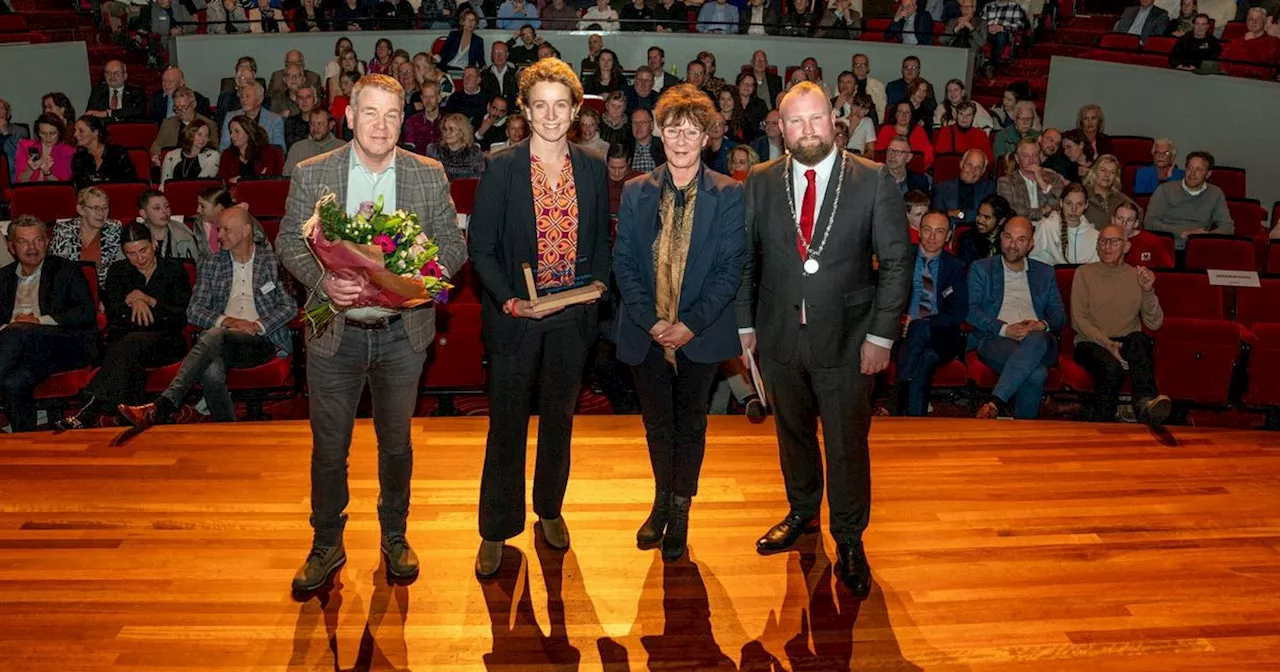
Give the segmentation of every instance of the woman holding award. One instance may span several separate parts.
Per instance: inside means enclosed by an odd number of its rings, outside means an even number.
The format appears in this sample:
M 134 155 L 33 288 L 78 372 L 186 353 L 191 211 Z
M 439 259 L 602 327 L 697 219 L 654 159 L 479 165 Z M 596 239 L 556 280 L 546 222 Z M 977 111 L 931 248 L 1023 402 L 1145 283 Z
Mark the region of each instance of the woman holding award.
M 519 102 L 533 132 L 530 138 L 492 154 L 477 189 L 470 229 L 470 253 L 484 290 L 482 319 L 490 363 L 490 421 L 480 495 L 479 524 L 482 541 L 474 570 L 481 579 L 499 572 L 504 542 L 525 529 L 524 475 L 528 425 L 537 389 L 538 441 L 532 503 L 548 545 L 559 550 L 569 547 L 569 534 L 560 512 L 569 474 L 569 453 L 574 413 L 587 352 L 597 330 L 596 305 L 584 302 L 548 308 L 547 302 L 563 303 L 555 294 L 598 296 L 610 276 L 608 183 L 603 157 L 567 142 L 567 134 L 583 98 L 582 86 L 568 65 L 556 59 L 543 59 L 522 71 L 519 83 Z
M 682 84 L 664 92 L 653 112 L 668 160 L 646 176 L 629 182 L 624 188 L 619 212 L 614 271 L 622 299 L 618 323 L 617 357 L 633 367 L 657 490 L 651 513 L 637 533 L 637 544 L 644 549 L 661 542 L 663 560 L 677 561 L 686 551 L 689 509 L 697 487 L 705 446 L 709 390 L 722 362 L 741 354 L 735 312 L 730 309 L 737 293 L 747 253 L 743 188 L 738 181 L 702 166 L 701 158 L 716 111 L 707 96 L 693 85 Z

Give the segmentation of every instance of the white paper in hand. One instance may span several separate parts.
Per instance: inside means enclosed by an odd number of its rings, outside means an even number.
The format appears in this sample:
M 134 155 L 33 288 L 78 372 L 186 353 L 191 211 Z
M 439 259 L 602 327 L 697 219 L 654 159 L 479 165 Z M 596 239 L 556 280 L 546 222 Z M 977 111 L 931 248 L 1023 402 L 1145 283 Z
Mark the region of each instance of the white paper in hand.
M 769 405 L 765 391 L 763 380 L 758 368 L 754 354 L 754 352 L 748 352 L 749 367 L 752 380 L 756 393 L 760 401 L 766 409 Z

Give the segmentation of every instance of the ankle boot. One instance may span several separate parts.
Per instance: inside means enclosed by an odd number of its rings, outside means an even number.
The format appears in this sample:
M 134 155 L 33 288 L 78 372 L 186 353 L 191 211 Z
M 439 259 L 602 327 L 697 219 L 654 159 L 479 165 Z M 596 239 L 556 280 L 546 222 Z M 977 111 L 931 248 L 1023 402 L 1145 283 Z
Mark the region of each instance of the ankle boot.
M 660 491 L 656 492 L 650 515 L 638 530 L 636 536 L 638 546 L 642 548 L 650 547 L 661 541 L 668 523 L 671 505 L 671 492 Z
M 673 562 L 680 559 L 686 552 L 689 517 L 692 498 L 673 496 L 669 522 L 664 536 L 662 540 L 662 557 L 664 561 Z

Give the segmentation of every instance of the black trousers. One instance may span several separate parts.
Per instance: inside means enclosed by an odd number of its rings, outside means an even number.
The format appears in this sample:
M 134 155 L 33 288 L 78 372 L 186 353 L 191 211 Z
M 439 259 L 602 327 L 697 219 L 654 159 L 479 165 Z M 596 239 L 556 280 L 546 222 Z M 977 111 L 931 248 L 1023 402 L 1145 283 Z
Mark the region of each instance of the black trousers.
M 52 374 L 86 366 L 90 361 L 89 341 L 84 337 L 54 326 L 19 324 L 8 324 L 0 333 L 0 397 L 6 408 L 14 432 L 34 431 L 36 425 L 37 411 L 34 398 L 34 389 Z
M 481 536 L 487 541 L 503 541 L 519 534 L 525 525 L 525 470 L 528 427 L 535 390 L 539 415 L 537 452 L 533 489 L 533 509 L 540 518 L 551 519 L 559 517 L 569 475 L 572 427 L 588 345 L 581 331 L 579 317 L 587 307 L 577 306 L 539 321 L 531 321 L 518 348 L 510 354 L 491 353 L 490 358 L 490 420 L 480 492 L 479 525 Z
M 774 409 L 782 470 L 791 511 L 806 518 L 820 512 L 824 484 L 823 457 L 817 435 L 817 422 L 821 417 L 826 451 L 826 473 L 827 496 L 831 512 L 830 530 L 837 543 L 858 543 L 868 523 L 870 504 L 870 475 L 868 442 L 874 377 L 862 375 L 858 363 L 834 367 L 817 367 L 809 341 L 809 327 L 801 328 L 795 355 L 790 363 L 784 364 L 766 357 L 760 358 L 770 407 Z
M 1091 342 L 1082 342 L 1075 346 L 1074 357 L 1076 362 L 1090 373 L 1094 380 L 1094 392 L 1089 407 L 1089 420 L 1096 422 L 1111 422 L 1115 418 L 1120 388 L 1126 373 L 1131 377 L 1134 400 L 1157 397 L 1153 359 L 1153 340 L 1141 331 L 1112 339 L 1122 343 L 1121 354 L 1130 367 L 1127 372 L 1112 354 L 1101 346 Z
M 694 497 L 697 493 L 698 480 L 705 451 L 708 404 L 711 385 L 720 367 L 720 363 L 708 364 L 691 362 L 681 351 L 677 351 L 675 369 L 665 360 L 662 346 L 653 343 L 642 364 L 633 368 L 657 491 L 668 492 L 680 497 Z
M 180 334 L 168 332 L 139 332 L 125 333 L 109 343 L 100 368 L 85 390 L 104 410 L 113 409 L 120 403 L 137 404 L 145 400 L 146 369 L 169 365 L 182 359 L 186 352 L 186 343 Z

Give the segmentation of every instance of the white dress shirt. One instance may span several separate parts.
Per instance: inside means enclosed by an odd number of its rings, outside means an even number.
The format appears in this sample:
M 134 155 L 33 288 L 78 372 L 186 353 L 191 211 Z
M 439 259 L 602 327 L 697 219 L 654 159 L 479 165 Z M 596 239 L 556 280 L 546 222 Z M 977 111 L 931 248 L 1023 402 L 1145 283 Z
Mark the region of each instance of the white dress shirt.
M 1002 258 L 1001 264 L 1004 276 L 1004 284 L 1002 305 L 997 319 L 1004 323 L 1000 331 L 1001 336 L 1005 335 L 1007 325 L 1014 324 L 1028 320 L 1036 320 L 1040 319 L 1035 310 L 1030 291 L 1027 270 L 1029 261 L 1024 260 L 1023 270 L 1011 270 Z
M 262 333 L 264 329 L 259 320 L 260 317 L 256 309 L 253 282 L 253 270 L 254 254 L 245 262 L 239 262 L 232 255 L 233 277 L 229 297 L 223 313 L 216 322 L 216 326 L 220 326 L 228 318 L 234 318 L 254 322 L 258 328 L 258 333 Z
M 17 267 L 18 284 L 13 312 L 9 319 L 22 315 L 31 315 L 37 318 L 42 325 L 56 326 L 56 321 L 50 316 L 41 314 L 39 302 L 39 294 L 43 263 L 30 275 L 22 275 L 21 265 Z
M 1024 181 L 1029 197 L 1029 204 L 1031 209 L 1035 210 L 1040 208 L 1040 191 L 1039 184 L 1033 179 L 1027 177 L 1020 170 L 1018 174 Z

